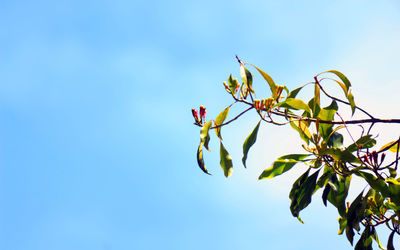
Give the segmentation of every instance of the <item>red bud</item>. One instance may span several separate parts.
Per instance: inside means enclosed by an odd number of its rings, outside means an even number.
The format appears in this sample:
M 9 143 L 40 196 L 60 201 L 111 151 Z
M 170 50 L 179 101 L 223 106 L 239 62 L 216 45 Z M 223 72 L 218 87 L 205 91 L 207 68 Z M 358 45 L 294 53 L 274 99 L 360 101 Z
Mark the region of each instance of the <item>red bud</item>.
M 206 108 L 201 105 L 200 108 L 200 117 L 204 118 L 205 119 L 206 112 Z

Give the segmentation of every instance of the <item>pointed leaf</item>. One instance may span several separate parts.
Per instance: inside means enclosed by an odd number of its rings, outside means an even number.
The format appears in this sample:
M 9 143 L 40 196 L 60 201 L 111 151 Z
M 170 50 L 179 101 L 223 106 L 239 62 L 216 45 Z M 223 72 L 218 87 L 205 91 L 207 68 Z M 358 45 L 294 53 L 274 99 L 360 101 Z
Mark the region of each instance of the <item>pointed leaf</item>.
M 253 65 L 251 66 L 255 67 L 258 71 L 263 77 L 267 82 L 269 85 L 272 93 L 272 97 L 275 99 L 277 98 L 276 93 L 277 86 L 274 82 L 272 78 L 266 73 L 257 67 Z
M 350 90 L 347 97 L 347 98 L 350 104 L 352 112 L 352 116 L 355 112 L 355 110 L 356 106 L 354 100 L 354 96 L 351 92 Z
M 209 132 L 210 126 L 211 128 L 212 123 L 213 122 L 209 121 L 203 126 L 200 132 L 200 138 L 201 142 L 207 150 L 209 150 L 208 146 L 210 139 Z
M 240 72 L 243 82 L 252 93 L 254 93 L 254 91 L 252 87 L 252 75 L 249 70 L 242 65 L 240 67 Z
M 372 135 L 365 135 L 357 140 L 356 143 L 354 143 L 349 146 L 348 146 L 346 150 L 350 152 L 353 152 L 357 150 L 357 145 L 359 148 L 360 149 L 364 149 L 373 147 L 376 143 L 376 140 L 372 139 Z
M 229 177 L 232 173 L 233 170 L 232 159 L 228 152 L 222 143 L 221 141 L 220 144 L 220 164 L 224 172 L 225 177 Z
M 265 169 L 259 177 L 259 179 L 265 179 L 272 178 L 281 174 L 291 169 L 298 161 L 292 160 L 278 160 L 273 163 L 273 166 L 267 169 Z
M 393 141 L 386 144 L 382 147 L 381 148 L 379 151 L 384 151 L 388 150 L 395 153 L 397 152 L 398 142 L 398 140 L 394 141 Z
M 313 191 L 315 189 L 317 177 L 318 177 L 319 170 L 313 174 L 305 179 L 300 185 L 291 200 L 291 203 L 290 208 L 293 216 L 295 217 L 299 217 L 299 214 L 301 210 L 308 206 L 311 202 Z
M 284 101 L 277 104 L 277 106 L 293 109 L 298 110 L 304 110 L 308 112 L 309 113 L 311 113 L 311 111 L 308 105 L 301 100 L 299 99 L 289 98 Z
M 218 126 L 222 124 L 223 124 L 223 123 L 227 116 L 230 108 L 230 106 L 229 106 L 221 112 L 217 117 L 215 120 L 215 125 Z M 221 127 L 217 127 L 215 130 L 218 137 L 222 140 L 221 133 Z
M 290 155 L 285 155 L 278 158 L 280 160 L 289 159 L 297 161 L 302 161 L 306 158 L 312 154 L 288 154 Z
M 242 161 L 244 166 L 246 167 L 246 161 L 249 150 L 256 141 L 257 137 L 257 135 L 259 128 L 261 120 L 258 123 L 251 133 L 246 139 L 243 145 L 243 156 Z
M 287 98 L 295 98 L 296 97 L 298 93 L 303 87 L 300 87 L 295 89 L 289 93 Z
M 351 84 L 347 77 L 342 73 L 338 71 L 334 70 L 328 70 L 330 71 L 325 71 L 328 72 L 332 73 L 334 74 L 340 78 L 341 80 L 345 85 L 347 90 L 350 88 Z
M 199 166 L 201 170 L 207 174 L 211 175 L 207 170 L 204 163 L 202 147 L 203 147 L 203 145 L 201 142 L 198 148 L 197 155 L 197 161 Z

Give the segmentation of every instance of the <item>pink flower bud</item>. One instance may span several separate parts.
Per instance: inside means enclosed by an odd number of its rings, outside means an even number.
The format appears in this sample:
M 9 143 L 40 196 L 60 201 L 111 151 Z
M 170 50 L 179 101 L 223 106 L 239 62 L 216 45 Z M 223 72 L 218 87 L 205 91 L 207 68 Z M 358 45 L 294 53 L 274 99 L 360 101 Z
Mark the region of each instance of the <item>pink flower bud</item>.
M 201 105 L 200 108 L 200 118 L 201 116 L 204 120 L 205 118 L 206 112 L 206 108 L 205 107 Z
M 195 109 L 192 108 L 192 114 L 196 121 L 198 121 L 199 120 L 198 113 Z

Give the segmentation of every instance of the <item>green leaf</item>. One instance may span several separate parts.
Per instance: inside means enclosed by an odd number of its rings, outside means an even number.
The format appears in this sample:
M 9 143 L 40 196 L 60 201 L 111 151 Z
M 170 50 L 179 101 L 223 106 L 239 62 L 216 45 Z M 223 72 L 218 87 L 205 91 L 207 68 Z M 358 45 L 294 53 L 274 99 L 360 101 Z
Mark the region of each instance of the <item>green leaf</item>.
M 278 158 L 280 160 L 288 159 L 290 160 L 301 161 L 305 161 L 303 160 L 307 158 L 307 157 L 311 155 L 312 154 L 288 154 L 290 155 L 285 155 Z
M 215 120 L 215 125 L 218 126 L 222 124 L 226 118 L 228 114 L 230 107 L 229 105 L 228 107 L 223 110 L 217 117 Z M 215 130 L 218 137 L 222 140 L 221 133 L 221 127 L 217 127 Z
M 295 98 L 299 92 L 303 87 L 300 87 L 295 89 L 289 93 L 287 98 Z
M 352 94 L 350 90 L 347 96 L 347 98 L 350 104 L 352 112 L 352 116 L 355 112 L 356 107 L 353 94 Z
M 285 172 L 291 169 L 296 163 L 300 162 L 304 162 L 304 159 L 311 155 L 309 154 L 288 154 L 290 155 L 285 155 L 278 158 L 278 160 L 274 162 L 272 167 L 269 168 L 264 170 L 263 172 L 259 177 L 259 179 L 265 179 L 272 178 Z
M 220 164 L 224 172 L 225 177 L 229 177 L 232 173 L 233 170 L 232 159 L 228 152 L 222 143 L 222 140 L 220 143 Z
M 365 208 L 362 207 L 363 203 L 362 202 L 363 194 L 363 190 L 352 203 L 350 206 L 346 215 L 347 224 L 346 229 L 346 235 L 351 244 L 353 244 L 354 231 L 353 228 L 359 228 L 358 223 L 359 225 L 359 223 L 363 217 L 362 216 Z M 361 212 L 359 211 L 362 210 Z
M 294 187 L 298 185 L 298 190 L 294 192 L 292 197 L 291 199 L 291 203 L 290 208 L 293 216 L 295 217 L 299 217 L 299 214 L 301 210 L 302 210 L 310 204 L 312 199 L 313 190 L 315 189 L 317 177 L 318 177 L 319 170 L 310 176 L 306 176 L 306 178 L 300 183 L 295 183 L 292 189 L 292 191 Z M 306 173 L 308 174 L 309 170 Z
M 390 235 L 389 236 L 387 246 L 387 250 L 395 250 L 393 243 L 393 239 L 394 237 L 395 231 L 392 231 Z
M 301 100 L 300 99 L 288 98 L 286 100 L 277 104 L 277 106 L 283 107 L 291 109 L 300 110 L 304 110 L 308 112 L 309 113 L 311 113 L 311 111 L 308 105 Z
M 298 161 L 292 160 L 278 160 L 273 163 L 273 166 L 267 169 L 265 169 L 259 177 L 259 179 L 265 179 L 272 178 L 281 174 L 291 169 Z
M 332 175 L 328 183 L 331 188 L 330 189 L 327 195 L 327 197 L 328 201 L 338 209 L 339 214 L 343 217 L 345 217 L 346 213 L 346 209 L 345 200 L 347 196 L 350 183 L 351 179 L 351 176 L 343 177 L 344 176 L 339 176 L 339 180 L 335 174 L 333 175 Z
M 202 144 L 204 144 L 204 147 L 208 150 L 210 151 L 208 146 L 210 139 L 209 132 L 210 126 L 211 128 L 212 123 L 213 122 L 209 121 L 201 128 L 200 133 L 200 139 Z
M 240 67 L 240 72 L 243 82 L 252 93 L 254 93 L 254 91 L 252 87 L 252 76 L 249 70 L 247 70 L 242 64 Z
M 320 188 L 326 186 L 332 174 L 331 169 L 329 166 L 325 166 L 324 171 L 324 172 L 320 178 L 318 179 L 316 189 L 315 188 L 314 193 Z M 324 203 L 326 207 L 326 199 Z
M 355 247 L 355 250 L 373 250 L 372 245 L 372 238 L 371 240 L 372 231 L 370 227 L 371 226 L 366 226 L 360 238 Z
M 346 150 L 353 152 L 357 150 L 357 144 L 359 148 L 360 149 L 364 149 L 373 147 L 376 143 L 376 140 L 372 139 L 372 135 L 365 135 L 357 140 L 356 143 L 354 143 L 347 147 Z
M 332 157 L 335 161 L 339 161 L 357 163 L 361 163 L 361 161 L 355 156 L 350 152 L 347 150 L 342 150 L 338 148 L 328 148 L 324 150 L 321 150 L 320 155 L 327 155 Z
M 308 126 L 307 122 L 300 120 L 295 120 L 290 122 L 291 127 L 295 129 L 300 135 L 300 136 L 308 145 L 311 138 L 311 134 L 308 128 Z
M 203 147 L 203 145 L 201 142 L 198 148 L 197 155 L 197 161 L 199 166 L 201 170 L 207 174 L 211 175 L 207 170 L 204 163 L 202 147 Z
M 375 176 L 369 173 L 361 171 L 358 171 L 353 173 L 360 177 L 361 177 L 367 181 L 367 182 L 371 187 L 377 191 L 379 191 L 382 196 L 387 198 L 390 197 L 390 193 L 386 184 L 384 180 L 379 179 Z
M 326 107 L 321 109 L 318 115 L 318 119 L 320 120 L 329 121 L 333 121 L 334 116 L 338 109 L 338 106 L 335 100 L 334 102 L 334 99 L 330 105 Z M 329 138 L 327 137 L 331 134 L 333 125 L 331 124 L 323 123 L 319 123 L 319 131 L 326 142 Z
M 330 70 L 325 72 L 329 72 L 332 73 L 339 77 L 344 84 L 345 84 L 347 90 L 348 92 L 349 87 L 350 89 L 351 84 L 347 77 L 342 73 L 338 71 L 334 70 Z
M 231 91 L 232 95 L 235 95 L 236 93 L 236 86 L 239 85 L 238 80 L 231 77 L 233 76 L 231 74 L 228 79 L 228 83 L 230 91 Z
M 249 150 L 256 141 L 257 137 L 257 135 L 259 128 L 261 120 L 258 123 L 251 133 L 246 139 L 243 145 L 243 156 L 242 161 L 244 166 L 246 167 L 246 161 Z
M 270 87 L 272 93 L 272 97 L 275 99 L 277 98 L 277 94 L 276 92 L 277 86 L 274 82 L 272 78 L 266 73 L 257 67 L 253 65 L 251 66 L 255 67 L 265 80 L 266 80 Z
M 308 106 L 311 108 L 312 112 L 312 116 L 313 118 L 317 118 L 320 111 L 321 110 L 320 105 L 319 103 L 314 103 L 314 98 L 313 98 L 308 102 Z

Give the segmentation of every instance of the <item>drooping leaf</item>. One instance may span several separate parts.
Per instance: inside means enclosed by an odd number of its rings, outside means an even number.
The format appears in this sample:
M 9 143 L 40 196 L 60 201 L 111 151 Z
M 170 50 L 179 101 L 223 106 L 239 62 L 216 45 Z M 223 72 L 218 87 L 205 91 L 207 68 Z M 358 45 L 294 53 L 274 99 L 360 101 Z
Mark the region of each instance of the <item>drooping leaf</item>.
M 325 207 L 327 206 L 327 202 L 328 196 L 331 190 L 331 185 L 326 185 L 324 190 L 322 194 L 322 197 L 323 203 L 325 206 Z
M 218 126 L 222 124 L 223 124 L 223 123 L 227 116 L 229 112 L 230 106 L 229 106 L 223 110 L 217 117 L 215 120 L 215 125 Z M 218 137 L 222 140 L 221 133 L 221 127 L 217 127 L 215 130 Z
M 373 147 L 376 143 L 376 140 L 371 138 L 373 136 L 371 135 L 365 135 L 357 140 L 356 143 L 350 144 L 352 145 L 348 146 L 346 150 L 353 152 L 357 150 L 357 145 L 359 148 L 360 149 L 364 149 Z
M 246 68 L 241 64 L 240 68 L 240 72 L 243 82 L 249 90 L 253 93 L 254 93 L 254 91 L 252 85 L 252 75 L 248 69 Z
M 295 186 L 297 186 L 297 191 L 294 191 L 291 198 L 291 203 L 290 208 L 293 216 L 295 217 L 299 217 L 299 214 L 301 210 L 308 206 L 311 202 L 313 191 L 315 189 L 317 177 L 318 177 L 319 170 L 310 176 L 306 175 L 305 180 L 302 174 L 302 177 L 301 175 L 302 181 L 298 183 L 297 184 L 297 180 L 293 186 L 292 191 Z M 306 173 L 308 174 L 309 170 Z
M 346 217 L 346 209 L 345 200 L 347 196 L 350 183 L 351 179 L 351 176 L 344 177 L 339 175 L 339 180 L 336 175 L 335 173 L 334 175 L 332 175 L 328 183 L 330 187 L 330 189 L 327 196 L 328 201 L 337 208 L 339 213 L 342 217 Z
M 309 113 L 311 113 L 310 107 L 305 103 L 302 100 L 298 99 L 291 98 L 287 98 L 286 100 L 277 104 L 277 106 L 283 107 L 291 109 L 300 110 L 304 110 L 308 112 Z
M 362 200 L 363 190 L 352 203 L 350 206 L 346 215 L 347 224 L 346 229 L 346 235 L 351 244 L 353 243 L 354 232 L 353 228 L 359 228 L 359 226 L 358 225 L 362 218 L 360 215 L 363 214 L 363 211 L 361 212 L 358 210 L 363 210 L 362 206 L 363 205 Z
M 243 145 L 243 156 L 242 161 L 244 166 L 246 167 L 246 161 L 248 153 L 253 144 L 256 142 L 258 130 L 259 130 L 260 123 L 261 121 L 258 122 L 258 123 L 251 133 L 246 139 Z
M 203 143 L 200 143 L 199 148 L 198 146 L 197 157 L 197 161 L 199 166 L 201 170 L 207 174 L 211 175 L 207 170 L 205 165 L 204 163 L 202 147 L 203 147 Z
M 352 112 L 352 115 L 354 115 L 356 107 L 354 99 L 354 95 L 353 95 L 350 90 L 347 96 L 347 98 L 350 104 Z
M 200 131 L 200 138 L 201 142 L 204 146 L 206 149 L 210 151 L 208 146 L 210 139 L 209 132 L 210 126 L 211 128 L 212 122 L 210 121 L 208 121 L 202 128 Z
M 395 250 L 393 243 L 393 239 L 394 237 L 395 231 L 392 231 L 390 235 L 389 236 L 387 246 L 387 250 Z
M 330 178 L 332 174 L 331 168 L 329 166 L 325 166 L 324 171 L 324 172 L 320 178 L 319 178 L 317 182 L 316 189 L 315 188 L 314 193 L 320 188 L 321 188 L 327 185 Z M 324 203 L 326 207 L 326 199 Z
M 233 170 L 232 159 L 228 152 L 222 143 L 222 140 L 220 143 L 220 164 L 224 172 L 225 177 L 229 177 L 232 173 Z
M 265 179 L 272 178 L 281 174 L 291 169 L 298 161 L 292 160 L 278 160 L 273 163 L 272 167 L 265 169 L 259 177 L 259 179 Z
M 341 80 L 345 85 L 347 90 L 350 88 L 351 84 L 347 77 L 342 73 L 338 71 L 334 70 L 328 70 L 330 71 L 325 71 L 328 72 L 332 73 L 334 74 L 340 78 Z
M 257 67 L 253 65 L 253 67 L 255 67 L 265 80 L 266 80 L 270 87 L 272 93 L 272 97 L 275 99 L 277 98 L 277 94 L 276 92 L 277 86 L 271 77 L 266 73 Z

